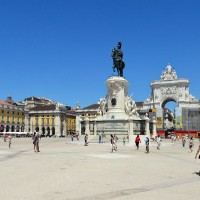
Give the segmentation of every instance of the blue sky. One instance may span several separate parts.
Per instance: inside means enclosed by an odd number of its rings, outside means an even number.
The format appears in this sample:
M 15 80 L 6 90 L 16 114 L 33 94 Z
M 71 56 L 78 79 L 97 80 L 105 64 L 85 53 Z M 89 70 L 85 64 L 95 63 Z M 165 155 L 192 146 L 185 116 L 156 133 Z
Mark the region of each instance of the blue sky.
M 116 46 L 118 41 L 122 41 L 122 48 L 126 65 L 123 76 L 129 81 L 129 94 L 133 94 L 134 101 L 144 101 L 151 93 L 150 85 L 153 80 L 159 80 L 162 71 L 169 62 L 176 70 L 178 78 L 188 78 L 190 82 L 190 93 L 200 100 L 199 75 L 200 53 L 200 1 L 178 0 L 108 0 L 23 0 L 0 0 L 0 46 L 1 92 L 0 99 L 4 100 L 11 95 L 14 101 L 20 101 L 27 97 L 33 96 L 40 97 L 46 97 L 75 107 L 79 100 L 81 108 L 98 102 L 100 98 L 105 96 L 107 88 L 105 82 L 109 76 L 115 74 L 112 70 L 111 50 Z

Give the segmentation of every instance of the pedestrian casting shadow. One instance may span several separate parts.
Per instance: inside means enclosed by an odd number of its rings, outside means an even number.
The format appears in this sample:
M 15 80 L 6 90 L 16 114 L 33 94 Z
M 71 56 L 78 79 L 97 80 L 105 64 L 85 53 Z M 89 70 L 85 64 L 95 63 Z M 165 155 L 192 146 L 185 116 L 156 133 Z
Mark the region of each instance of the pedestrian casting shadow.
M 192 174 L 195 174 L 199 176 L 200 176 L 200 170 L 199 172 L 195 172 Z

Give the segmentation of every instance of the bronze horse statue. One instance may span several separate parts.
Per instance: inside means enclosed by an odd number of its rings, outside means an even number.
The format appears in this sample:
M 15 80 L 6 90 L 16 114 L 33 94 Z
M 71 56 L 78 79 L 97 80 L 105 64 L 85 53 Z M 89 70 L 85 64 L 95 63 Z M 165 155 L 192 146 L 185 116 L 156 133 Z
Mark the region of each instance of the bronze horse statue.
M 123 77 L 123 70 L 125 66 L 125 64 L 123 60 L 122 61 L 123 55 L 123 53 L 121 49 L 122 43 L 120 42 L 118 42 L 117 49 L 113 48 L 112 51 L 113 65 L 113 69 L 114 73 L 116 68 L 117 69 L 118 75 L 118 76 Z

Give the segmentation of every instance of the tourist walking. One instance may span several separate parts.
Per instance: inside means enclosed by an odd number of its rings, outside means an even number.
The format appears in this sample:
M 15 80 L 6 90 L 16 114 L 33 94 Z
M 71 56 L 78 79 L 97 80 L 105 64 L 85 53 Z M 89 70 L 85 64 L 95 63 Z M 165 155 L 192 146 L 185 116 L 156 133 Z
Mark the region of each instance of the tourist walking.
M 173 144 L 174 140 L 174 135 L 172 133 L 171 137 L 171 141 Z
M 85 139 L 84 137 L 85 143 L 85 144 L 83 145 L 88 146 L 88 134 L 85 134 Z
M 129 143 L 129 135 L 127 135 L 127 140 Z
M 182 146 L 185 147 L 186 139 L 185 137 L 182 137 Z
M 8 141 L 5 139 L 7 139 L 7 135 L 5 133 L 3 136 L 4 140 L 4 142 Z
M 173 142 L 176 142 L 177 138 L 177 136 L 175 134 L 173 137 Z
M 118 138 L 115 134 L 114 136 L 114 141 L 116 146 L 117 144 Z
M 36 152 L 40 152 L 39 145 L 39 138 L 42 139 L 40 138 L 39 129 L 35 129 L 37 130 L 35 131 L 33 137 L 34 151 Z
M 99 143 L 102 143 L 102 132 L 100 130 L 99 135 Z
M 126 138 L 124 135 L 123 140 L 123 144 L 125 147 Z
M 191 153 L 193 150 L 194 149 L 192 149 L 194 145 L 194 141 L 192 135 L 189 141 L 189 148 Z
M 149 137 L 147 135 L 145 141 L 146 149 L 146 153 L 149 153 Z
M 36 139 L 35 134 L 36 136 L 36 131 L 34 131 L 33 138 L 32 136 L 34 148 L 34 152 L 36 152 L 37 148 L 36 147 Z
M 135 139 L 135 143 L 138 151 L 139 147 L 139 143 L 141 143 L 141 140 L 138 134 L 136 138 Z
M 115 151 L 117 151 L 117 146 L 116 145 L 114 136 L 111 134 L 111 140 L 110 138 L 111 146 L 111 153 Z
M 41 141 L 40 133 L 39 135 L 39 130 L 37 130 L 36 135 L 37 140 L 36 141 L 37 152 L 40 152 L 39 143 L 39 138 Z
M 11 142 L 12 138 L 9 134 L 8 138 L 9 142 L 9 148 L 11 148 Z
M 114 148 L 116 152 L 117 150 L 117 144 L 118 138 L 115 134 L 114 137 Z
M 158 135 L 157 138 L 157 149 L 160 150 L 161 142 L 162 141 L 160 135 Z
M 111 133 L 110 144 L 111 142 L 111 152 L 115 151 L 114 150 L 114 137 Z
M 79 133 L 76 134 L 77 141 L 79 141 Z

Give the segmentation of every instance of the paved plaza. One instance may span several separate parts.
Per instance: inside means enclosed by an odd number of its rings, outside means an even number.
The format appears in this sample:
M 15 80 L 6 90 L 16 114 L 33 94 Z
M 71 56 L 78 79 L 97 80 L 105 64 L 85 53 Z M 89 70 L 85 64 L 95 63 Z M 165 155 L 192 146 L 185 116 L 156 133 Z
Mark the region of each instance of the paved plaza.
M 0 200 L 106 200 L 110 199 L 117 200 L 128 200 L 132 199 L 143 200 L 147 199 L 158 200 L 178 200 L 199 199 L 200 192 L 199 188 L 200 182 L 200 177 L 198 173 L 200 169 L 200 160 L 194 159 L 198 143 L 196 139 L 193 153 L 189 153 L 188 144 L 188 140 L 184 149 L 181 145 L 181 141 L 172 144 L 170 140 L 163 140 L 160 151 L 156 149 L 156 143 L 151 142 L 150 149 L 150 154 L 145 153 L 145 146 L 142 144 L 137 152 L 135 145 L 128 145 L 124 146 L 119 142 L 117 152 L 111 153 L 110 143 L 104 144 L 92 143 L 84 147 L 83 142 L 71 141 L 65 138 L 42 138 L 40 142 L 40 152 L 36 154 L 33 150 L 32 138 L 13 138 L 11 149 L 8 148 L 8 143 L 0 139 L 0 183 L 1 187 L 0 196 Z

